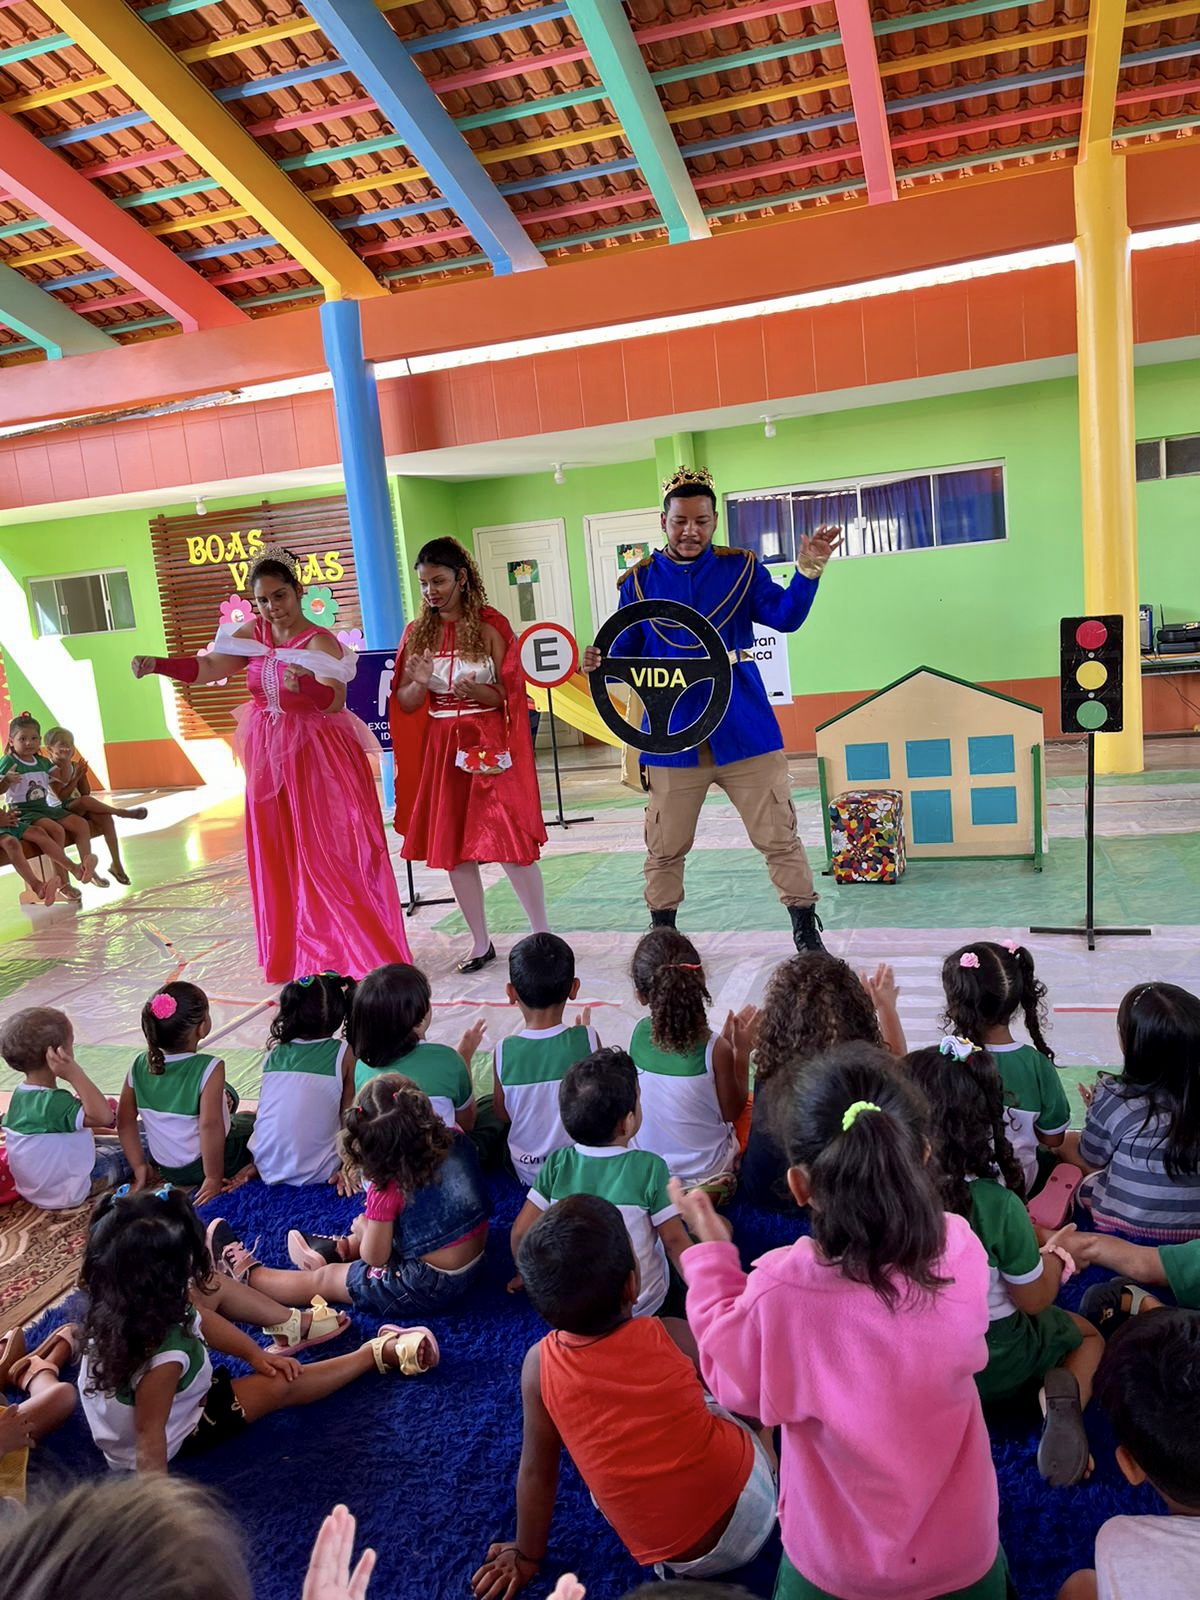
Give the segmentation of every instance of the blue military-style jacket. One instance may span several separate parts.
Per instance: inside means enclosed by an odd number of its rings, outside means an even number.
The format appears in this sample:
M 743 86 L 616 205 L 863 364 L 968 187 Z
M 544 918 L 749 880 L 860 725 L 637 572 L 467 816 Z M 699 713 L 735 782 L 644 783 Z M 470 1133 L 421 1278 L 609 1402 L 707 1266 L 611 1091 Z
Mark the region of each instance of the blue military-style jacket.
M 672 600 L 692 607 L 714 623 L 730 653 L 753 650 L 756 623 L 781 632 L 796 631 L 808 617 L 819 583 L 796 571 L 786 589 L 775 583 L 753 552 L 714 544 L 690 564 L 675 561 L 664 548 L 652 554 L 623 576 L 619 586 L 619 607 L 650 599 Z M 755 661 L 747 660 L 734 663 L 730 704 L 720 724 L 707 740 L 714 763 L 724 765 L 781 749 L 784 743 Z M 669 627 L 638 625 L 615 639 L 613 654 L 653 656 L 664 660 L 701 655 L 692 636 Z M 675 730 L 700 716 L 712 690 L 703 682 L 682 692 L 670 722 Z M 696 766 L 699 759 L 696 748 L 674 755 L 639 754 L 640 763 L 649 766 Z

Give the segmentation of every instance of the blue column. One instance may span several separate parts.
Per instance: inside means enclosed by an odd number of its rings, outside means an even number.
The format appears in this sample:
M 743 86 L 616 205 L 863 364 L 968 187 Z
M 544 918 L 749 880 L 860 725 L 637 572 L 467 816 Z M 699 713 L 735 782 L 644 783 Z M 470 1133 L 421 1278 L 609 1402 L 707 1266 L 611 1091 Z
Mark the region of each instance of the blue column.
M 366 648 L 395 650 L 404 629 L 404 614 L 391 502 L 389 495 L 376 378 L 364 358 L 359 304 L 353 300 L 323 302 L 320 311 L 324 349 L 331 376 Z M 385 803 L 394 797 L 394 764 L 390 753 L 382 757 L 382 774 Z
M 392 649 L 398 644 L 405 623 L 391 503 L 389 495 L 376 380 L 363 355 L 359 304 L 353 300 L 326 301 L 320 309 L 324 350 L 332 379 L 338 431 L 365 638 L 368 649 Z

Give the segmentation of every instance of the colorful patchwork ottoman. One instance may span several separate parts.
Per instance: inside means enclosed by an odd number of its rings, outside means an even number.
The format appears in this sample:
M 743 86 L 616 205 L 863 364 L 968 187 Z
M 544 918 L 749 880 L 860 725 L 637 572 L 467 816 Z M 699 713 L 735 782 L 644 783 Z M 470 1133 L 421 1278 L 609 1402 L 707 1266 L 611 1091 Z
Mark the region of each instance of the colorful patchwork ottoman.
M 847 791 L 829 801 L 832 868 L 835 881 L 840 884 L 863 882 L 895 883 L 906 868 L 902 794 L 897 791 L 879 789 Z

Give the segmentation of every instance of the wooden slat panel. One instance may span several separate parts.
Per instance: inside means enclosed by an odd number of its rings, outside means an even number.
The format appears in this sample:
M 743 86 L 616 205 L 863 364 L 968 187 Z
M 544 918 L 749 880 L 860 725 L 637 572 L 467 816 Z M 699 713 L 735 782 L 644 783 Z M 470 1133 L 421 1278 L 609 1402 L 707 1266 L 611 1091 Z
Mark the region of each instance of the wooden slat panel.
M 220 620 L 220 604 L 236 594 L 250 601 L 246 578 L 253 560 L 252 545 L 283 545 L 299 559 L 304 587 L 327 587 L 339 607 L 331 626 L 334 632 L 362 627 L 347 505 L 343 495 L 274 504 L 268 501 L 227 510 L 152 519 L 150 532 L 169 655 L 196 654 L 213 640 Z M 248 698 L 244 678 L 240 673 L 225 686 L 175 686 L 185 739 L 228 735 L 233 727 L 233 709 Z

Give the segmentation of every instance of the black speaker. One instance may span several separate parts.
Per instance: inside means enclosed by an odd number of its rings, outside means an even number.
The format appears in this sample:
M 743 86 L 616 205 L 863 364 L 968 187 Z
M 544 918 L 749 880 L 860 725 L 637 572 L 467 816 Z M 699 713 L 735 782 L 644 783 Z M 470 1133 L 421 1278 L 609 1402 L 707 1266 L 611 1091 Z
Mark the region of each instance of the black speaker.
M 1064 734 L 1075 732 L 1117 732 L 1123 729 L 1123 685 L 1124 619 L 1121 614 L 1066 617 L 1060 623 L 1060 679 L 1061 723 Z

